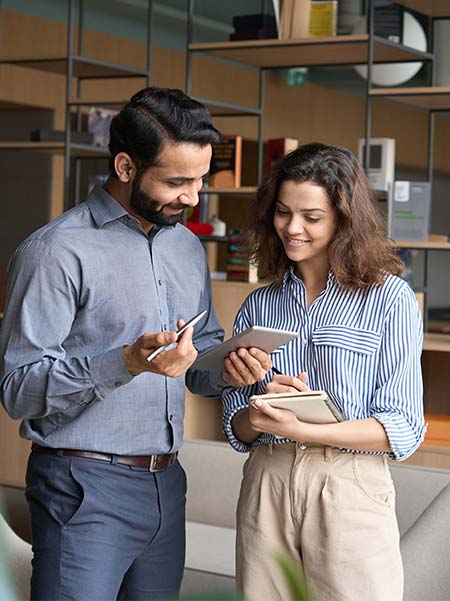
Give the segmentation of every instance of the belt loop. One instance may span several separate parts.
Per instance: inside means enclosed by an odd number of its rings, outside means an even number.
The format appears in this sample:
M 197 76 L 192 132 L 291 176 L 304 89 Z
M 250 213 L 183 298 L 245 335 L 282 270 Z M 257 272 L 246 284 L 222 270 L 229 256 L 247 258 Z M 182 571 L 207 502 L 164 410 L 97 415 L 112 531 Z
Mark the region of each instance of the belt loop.
M 325 450 L 324 457 L 325 461 L 327 462 L 331 461 L 332 457 L 332 447 L 330 446 L 325 446 Z
M 118 463 L 119 456 L 116 454 L 112 454 L 111 457 L 111 464 L 113 465 L 117 465 Z
M 56 451 L 56 455 L 59 457 L 63 457 L 64 455 L 64 449 L 57 449 Z
M 271 456 L 273 452 L 273 442 L 269 442 L 268 445 L 268 455 Z

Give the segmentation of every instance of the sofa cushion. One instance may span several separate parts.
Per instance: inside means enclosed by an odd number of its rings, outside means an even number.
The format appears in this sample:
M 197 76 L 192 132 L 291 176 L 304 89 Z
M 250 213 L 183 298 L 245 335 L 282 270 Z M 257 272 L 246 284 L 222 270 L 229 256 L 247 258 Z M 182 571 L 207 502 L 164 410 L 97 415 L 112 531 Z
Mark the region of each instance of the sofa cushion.
M 186 512 L 188 521 L 199 522 L 225 528 L 235 528 L 236 522 L 236 508 L 242 476 L 242 467 L 248 455 L 236 452 L 227 443 L 192 440 L 184 442 L 179 454 L 180 463 L 186 468 L 188 490 Z
M 450 471 L 437 469 L 391 463 L 390 468 L 396 491 L 396 499 L 397 517 L 401 536 L 403 536 L 416 521 L 427 507 L 450 482 Z
M 211 525 L 188 521 L 186 524 L 186 568 L 213 573 L 220 575 L 235 577 L 235 529 L 211 526 Z
M 401 548 L 405 571 L 405 601 L 447 601 L 450 597 L 449 544 L 450 536 L 450 485 L 447 485 L 435 498 L 416 522 L 401 539 Z

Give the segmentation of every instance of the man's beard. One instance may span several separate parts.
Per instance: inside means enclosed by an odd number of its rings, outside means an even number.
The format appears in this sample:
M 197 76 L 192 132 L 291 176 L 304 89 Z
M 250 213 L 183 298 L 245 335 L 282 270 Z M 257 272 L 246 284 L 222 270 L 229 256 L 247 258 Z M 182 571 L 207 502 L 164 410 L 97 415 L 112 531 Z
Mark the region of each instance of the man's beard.
M 185 206 L 180 204 L 169 203 L 168 205 L 161 205 L 157 200 L 153 199 L 140 188 L 140 182 L 138 177 L 132 182 L 132 190 L 130 200 L 130 205 L 136 212 L 139 215 L 147 221 L 158 226 L 173 226 L 183 219 L 183 211 L 178 214 L 169 216 L 164 214 L 163 210 L 165 206 L 171 206 L 171 208 L 185 208 Z

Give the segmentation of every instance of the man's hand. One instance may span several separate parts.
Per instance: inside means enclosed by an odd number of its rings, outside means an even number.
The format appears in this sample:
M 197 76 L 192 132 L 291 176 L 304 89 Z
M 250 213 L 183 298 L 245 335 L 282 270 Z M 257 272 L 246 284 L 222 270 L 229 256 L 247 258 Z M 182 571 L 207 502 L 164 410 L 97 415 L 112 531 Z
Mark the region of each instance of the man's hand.
M 266 389 L 267 394 L 305 391 L 309 390 L 307 383 L 308 377 L 306 372 L 303 372 L 297 377 L 282 375 L 275 375 L 270 383 L 267 384 Z
M 147 333 L 138 338 L 135 343 L 124 348 L 122 352 L 127 369 L 134 377 L 144 372 L 151 372 L 170 377 L 175 378 L 184 374 L 194 362 L 198 354 L 192 343 L 193 327 L 188 327 L 178 339 L 176 332 L 162 332 L 157 334 Z M 149 362 L 147 358 L 155 348 L 168 345 L 177 342 L 176 347 L 170 349 L 162 352 Z M 184 326 L 184 321 L 180 319 L 178 322 L 178 327 Z
M 253 384 L 264 379 L 266 372 L 271 369 L 272 363 L 268 354 L 261 350 L 256 348 L 245 349 L 240 347 L 236 352 L 232 352 L 225 360 L 226 371 L 222 375 L 223 379 L 232 386 L 240 387 Z

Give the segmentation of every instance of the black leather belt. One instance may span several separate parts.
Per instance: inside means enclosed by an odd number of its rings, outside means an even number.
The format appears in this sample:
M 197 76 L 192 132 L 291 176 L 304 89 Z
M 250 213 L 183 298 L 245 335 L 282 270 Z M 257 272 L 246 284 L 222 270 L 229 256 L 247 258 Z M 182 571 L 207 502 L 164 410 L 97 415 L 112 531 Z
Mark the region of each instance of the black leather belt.
M 177 458 L 177 453 L 153 455 L 135 456 L 116 455 L 104 453 L 71 449 L 58 449 L 41 446 L 37 444 L 32 444 L 32 451 L 38 453 L 83 458 L 92 459 L 134 467 L 144 468 L 151 472 L 159 472 L 168 468 L 174 464 Z

